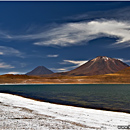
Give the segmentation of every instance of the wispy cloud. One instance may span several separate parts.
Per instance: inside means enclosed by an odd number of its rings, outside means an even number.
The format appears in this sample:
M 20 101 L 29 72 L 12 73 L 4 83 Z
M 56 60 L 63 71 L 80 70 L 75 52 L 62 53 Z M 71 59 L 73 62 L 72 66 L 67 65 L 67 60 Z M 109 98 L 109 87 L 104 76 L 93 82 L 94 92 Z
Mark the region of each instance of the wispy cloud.
M 64 72 L 69 71 L 78 67 L 87 62 L 87 60 L 82 61 L 70 60 L 62 60 L 64 61 L 59 63 L 62 64 L 68 64 L 72 65 L 68 67 L 56 68 L 52 68 L 50 69 L 56 72 Z
M 58 57 L 60 55 L 56 54 L 54 55 L 47 55 L 47 57 Z
M 88 60 L 81 61 L 71 60 L 62 60 L 64 61 L 59 64 L 76 64 L 74 65 L 79 66 L 87 62 Z
M 84 44 L 89 41 L 94 39 L 99 38 L 104 36 L 117 38 L 118 40 L 114 43 L 117 45 L 124 43 L 123 45 L 125 46 L 125 47 L 130 45 L 130 39 L 129 35 L 130 31 L 129 29 L 130 27 L 129 23 L 124 22 L 120 22 L 113 20 L 109 21 L 103 20 L 99 21 L 84 22 L 76 23 L 72 23 L 66 24 L 62 26 L 55 29 L 51 30 L 49 36 L 51 35 L 50 39 L 42 42 L 37 42 L 33 44 L 38 45 L 49 45 L 66 46 L 77 45 Z
M 0 64 L 0 68 L 6 69 L 15 68 L 15 67 L 9 64 L 4 63 L 6 62 L 1 62 Z
M 1 38 L 4 39 L 2 38 L 8 39 L 12 37 L 4 31 L 0 30 L 0 38 Z
M 77 66 L 72 66 L 59 68 L 49 68 L 55 72 L 64 72 L 69 71 L 76 68 L 78 66 L 76 65 Z
M 0 55 L 13 56 L 23 57 L 23 54 L 19 51 L 11 47 L 1 46 L 0 47 Z
M 85 44 L 90 41 L 101 37 L 106 37 L 115 38 L 118 40 L 113 44 L 115 45 L 123 47 L 127 47 L 130 46 L 130 36 L 129 38 L 130 30 L 130 22 L 123 21 L 111 20 L 100 19 L 98 20 L 88 21 L 73 23 L 66 23 L 58 26 L 47 31 L 36 34 L 28 35 L 10 36 L 10 39 L 21 40 L 33 40 L 37 41 L 33 44 L 35 45 L 52 46 L 60 46 L 64 47 L 65 46 L 80 45 Z
M 11 71 L 13 72 L 9 72 L 5 74 L 25 74 L 25 72 L 23 73 L 24 72 L 19 72 Z
M 65 72 L 69 69 L 65 68 L 49 68 L 54 71 L 52 72 Z
M 118 39 L 112 45 L 116 45 L 111 47 L 119 46 L 117 47 L 129 47 L 130 45 L 130 36 L 129 38 L 130 30 L 130 14 L 129 16 L 130 8 L 128 7 L 124 7 L 122 8 L 118 8 L 110 10 L 104 11 L 99 11 L 87 12 L 87 13 L 74 16 L 70 16 L 72 17 L 70 19 L 66 18 L 66 23 L 60 24 L 54 27 L 50 25 L 50 28 L 48 25 L 48 30 L 41 27 L 40 32 L 39 34 L 39 31 L 34 31 L 38 33 L 34 33 L 33 29 L 32 29 L 34 25 L 33 24 L 27 32 L 31 34 L 18 35 L 8 34 L 6 33 L 8 32 L 0 31 L 0 38 L 4 39 L 15 40 L 31 40 L 34 45 L 49 46 L 60 46 L 64 47 L 67 46 L 80 45 L 85 44 L 90 41 L 101 37 L 110 37 Z M 39 30 L 36 25 L 35 30 Z M 41 31 L 41 29 L 43 30 L 45 31 Z M 72 21 L 74 22 L 69 22 Z
M 104 11 L 106 10 L 102 11 L 91 11 L 83 14 L 79 14 L 74 16 L 70 16 L 66 18 L 65 19 L 65 20 L 77 22 L 83 21 L 87 20 L 86 21 L 88 20 L 89 22 L 91 18 L 92 19 L 94 20 L 104 18 L 102 19 L 107 19 L 111 20 L 109 19 L 121 20 L 126 21 L 130 20 L 130 16 L 129 14 L 130 10 L 129 6 L 127 7 L 119 8 L 115 8 L 110 10 Z M 107 4 L 108 6 L 108 3 Z M 116 4 L 117 6 L 117 3 Z
M 121 58 L 115 58 L 118 59 L 123 62 L 128 63 L 130 63 L 130 60 Z

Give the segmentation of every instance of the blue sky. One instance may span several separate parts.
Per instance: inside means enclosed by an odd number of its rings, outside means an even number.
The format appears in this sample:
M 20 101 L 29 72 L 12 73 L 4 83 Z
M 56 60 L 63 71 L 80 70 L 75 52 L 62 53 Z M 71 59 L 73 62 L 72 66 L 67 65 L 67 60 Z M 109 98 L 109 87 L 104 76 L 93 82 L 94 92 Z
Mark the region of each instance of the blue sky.
M 54 2 L 47 2 L 43 1 L 39 2 L 34 1 L 34 2 L 0 2 L 0 74 L 9 73 L 19 74 L 25 73 L 35 68 L 35 67 L 43 65 L 44 66 L 55 72 L 59 72 L 66 71 L 73 69 L 94 58 L 98 56 L 106 56 L 114 58 L 117 58 L 130 65 L 130 54 L 129 56 L 130 48 L 130 2 L 90 2 L 86 1 L 82 2 L 75 1 L 71 2 L 60 2 L 62 1 Z

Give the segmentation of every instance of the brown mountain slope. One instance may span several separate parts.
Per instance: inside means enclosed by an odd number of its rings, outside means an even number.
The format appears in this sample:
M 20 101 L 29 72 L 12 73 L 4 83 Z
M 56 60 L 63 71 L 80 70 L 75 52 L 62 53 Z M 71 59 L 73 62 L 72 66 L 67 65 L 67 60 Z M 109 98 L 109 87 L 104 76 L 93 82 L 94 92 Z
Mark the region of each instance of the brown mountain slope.
M 130 67 L 128 67 L 124 69 L 120 71 L 119 71 L 116 73 L 114 74 L 120 74 L 126 76 L 124 75 L 129 75 L 130 77 Z
M 73 70 L 63 73 L 60 73 L 64 75 L 77 76 L 85 76 L 98 75 L 105 74 L 114 73 L 123 69 L 127 67 L 128 67 L 128 65 L 117 59 L 111 58 L 104 56 L 100 56 L 96 57 L 97 58 L 91 60 L 77 68 Z
M 38 76 L 46 74 L 52 74 L 53 72 L 45 67 L 43 66 L 39 66 L 37 67 L 31 71 L 25 74 L 28 75 L 37 75 Z
M 112 83 L 116 83 L 114 84 L 120 83 L 118 84 L 126 83 L 130 83 L 130 67 L 128 67 L 124 69 L 115 73 L 109 74 L 100 75 L 90 76 L 85 76 L 87 82 L 88 79 L 92 81 L 94 83 L 109 83 L 107 84 Z

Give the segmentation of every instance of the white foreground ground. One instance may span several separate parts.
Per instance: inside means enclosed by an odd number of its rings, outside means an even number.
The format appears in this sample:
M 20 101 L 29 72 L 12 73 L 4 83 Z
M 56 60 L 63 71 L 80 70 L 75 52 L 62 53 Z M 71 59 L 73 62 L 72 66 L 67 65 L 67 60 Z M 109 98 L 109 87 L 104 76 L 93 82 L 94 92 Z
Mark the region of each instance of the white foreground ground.
M 64 129 L 85 130 L 90 130 L 94 129 L 98 130 L 118 130 L 117 126 L 120 125 L 130 125 L 130 114 L 123 113 L 119 112 L 114 112 L 98 110 L 82 108 L 75 107 L 69 106 L 59 105 L 43 102 L 33 100 L 14 95 L 8 94 L 0 93 L 0 130 L 21 130 L 25 129 L 30 130 L 45 130 L 60 129 L 60 130 Z

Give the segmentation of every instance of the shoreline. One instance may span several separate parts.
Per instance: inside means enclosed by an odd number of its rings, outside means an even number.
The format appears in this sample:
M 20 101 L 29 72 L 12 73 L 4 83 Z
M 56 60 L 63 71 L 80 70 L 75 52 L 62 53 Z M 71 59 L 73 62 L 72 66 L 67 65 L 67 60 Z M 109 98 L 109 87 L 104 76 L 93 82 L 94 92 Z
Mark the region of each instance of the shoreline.
M 10 93 L 6 93 L 0 92 L 0 95 L 2 93 L 3 94 L 7 94 L 20 97 L 23 98 L 35 101 L 41 102 L 45 103 L 43 102 L 52 104 L 57 105 L 67 106 L 79 108 L 89 109 L 98 110 L 104 111 L 108 112 L 106 111 L 110 112 L 108 111 L 112 112 L 116 112 L 119 113 L 117 112 L 122 113 L 130 114 L 130 112 L 128 113 L 129 112 L 120 111 L 116 111 L 104 109 L 96 108 L 97 107 L 93 108 L 89 107 L 84 107 L 71 105 L 63 104 L 51 102 L 45 101 L 39 99 L 39 100 L 34 98 L 30 98 L 25 96 L 23 96 L 16 94 Z
M 36 101 L 18 96 L 9 94 L 1 94 L 0 92 L 0 96 L 1 104 L 0 102 L 1 114 L 0 118 L 1 122 L 1 128 L 4 130 L 16 128 L 19 129 L 38 129 L 36 130 L 45 129 L 82 129 L 86 130 L 99 129 L 114 129 L 114 130 L 118 129 L 119 124 L 120 125 L 129 125 L 130 118 L 130 114 L 125 113 L 121 112 L 114 112 L 101 110 L 97 110 L 86 108 L 81 108 L 70 106 L 60 105 L 49 103 Z
M 46 84 L 44 85 L 48 84 L 46 85 L 53 84 L 51 85 L 56 84 L 58 85 L 63 84 L 78 84 L 76 85 L 80 84 L 78 85 L 82 84 L 80 85 L 85 84 L 128 84 L 129 86 L 130 83 L 1 83 L 0 85 L 42 85 Z
M 67 103 L 59 103 L 45 100 L 42 100 L 31 97 L 27 96 L 29 97 L 23 95 L 17 94 L 19 93 L 15 93 L 11 92 L 13 93 L 7 92 L 0 92 L 1 95 L 1 93 L 4 94 L 8 94 L 12 95 L 17 96 L 28 99 L 41 102 L 49 103 L 57 105 L 69 106 L 72 107 L 83 108 L 97 110 L 106 111 L 110 112 L 108 111 L 113 112 L 119 112 L 123 113 L 130 114 L 130 109 L 129 111 L 125 111 L 121 110 L 123 111 L 119 110 L 114 109 L 116 110 L 102 108 L 100 107 L 96 107 L 86 106 L 85 108 L 85 106 L 70 104 L 72 103 L 65 104 Z

